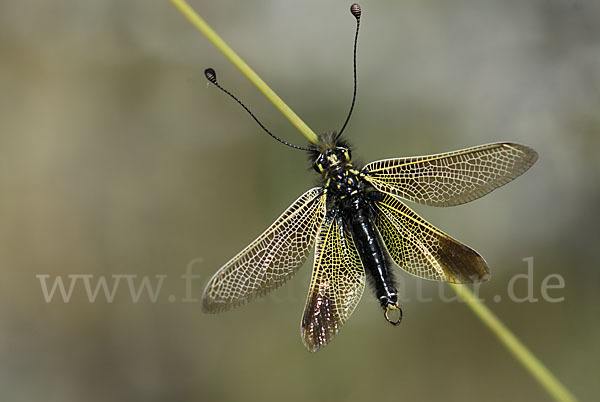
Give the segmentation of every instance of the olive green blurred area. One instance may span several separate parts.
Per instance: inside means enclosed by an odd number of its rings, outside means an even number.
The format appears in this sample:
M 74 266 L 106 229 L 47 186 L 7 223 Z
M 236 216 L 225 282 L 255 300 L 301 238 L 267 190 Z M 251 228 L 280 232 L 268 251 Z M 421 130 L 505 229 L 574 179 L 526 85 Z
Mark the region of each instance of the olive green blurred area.
M 398 328 L 387 325 L 372 292 L 368 291 L 341 333 L 323 350 L 311 355 L 300 342 L 299 327 L 311 272 L 308 262 L 287 285 L 265 298 L 223 315 L 201 313 L 201 291 L 212 274 L 267 227 L 290 203 L 317 181 L 304 154 L 269 139 L 236 103 L 205 82 L 203 69 L 213 66 L 221 83 L 240 97 L 272 131 L 294 144 L 306 145 L 300 133 L 167 1 L 0 1 L 0 399 L 6 401 L 262 401 L 266 400 L 329 401 L 397 400 L 402 401 L 546 401 L 550 398 L 463 303 L 452 300 L 452 289 L 397 273 L 403 293 L 404 322 Z M 578 398 L 591 400 L 600 393 L 597 377 L 600 354 L 598 226 L 600 195 L 600 3 L 589 0 L 534 0 L 522 2 L 460 0 L 452 1 L 362 1 L 363 14 L 358 53 L 359 85 L 357 107 L 345 134 L 355 147 L 353 155 L 364 162 L 391 157 L 438 153 L 496 141 L 517 141 L 537 149 L 540 159 L 523 177 L 481 199 L 457 208 L 411 206 L 436 226 L 479 251 L 489 263 L 493 278 L 479 287 L 480 297 Z M 352 97 L 352 43 L 355 25 L 347 1 L 192 1 L 192 5 L 316 133 L 340 129 Z M 88 298 L 83 279 L 86 274 L 93 289 L 102 277 L 112 286 L 120 275 L 112 303 L 101 290 L 93 302 Z M 47 302 L 42 285 L 52 286 L 56 278 L 75 281 L 70 299 L 65 303 L 58 290 Z M 154 289 L 163 277 L 155 302 L 144 289 L 135 303 L 128 283 L 138 290 L 145 276 Z M 514 275 L 527 274 L 529 256 L 534 258 L 530 277 L 513 280 L 515 300 L 509 293 Z M 188 268 L 198 278 L 182 279 Z M 541 290 L 545 283 L 565 286 Z

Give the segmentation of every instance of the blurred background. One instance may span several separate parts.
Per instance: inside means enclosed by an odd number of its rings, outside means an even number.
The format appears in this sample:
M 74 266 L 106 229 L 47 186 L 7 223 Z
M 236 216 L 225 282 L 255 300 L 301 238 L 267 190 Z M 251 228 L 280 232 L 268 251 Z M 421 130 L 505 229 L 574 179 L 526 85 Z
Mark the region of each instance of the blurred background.
M 214 66 L 221 83 L 241 97 L 273 132 L 301 146 L 306 140 L 168 1 L 0 1 L 0 267 L 0 399 L 8 401 L 122 401 L 257 400 L 348 401 L 372 399 L 419 401 L 544 401 L 550 398 L 463 304 L 452 300 L 452 290 L 401 274 L 405 320 L 397 329 L 386 324 L 372 292 L 367 291 L 353 316 L 333 342 L 316 354 L 308 353 L 300 341 L 299 326 L 311 272 L 310 262 L 284 287 L 263 299 L 221 316 L 203 315 L 199 300 L 208 277 L 266 228 L 289 204 L 316 182 L 305 155 L 273 141 L 231 100 L 206 83 L 202 70 Z M 364 1 L 359 48 L 359 94 L 355 112 L 346 133 L 361 161 L 443 152 L 496 141 L 517 141 L 534 147 L 541 157 L 532 169 L 513 183 L 475 202 L 449 209 L 409 205 L 436 226 L 479 251 L 489 262 L 493 278 L 479 288 L 480 297 L 580 399 L 591 400 L 600 393 L 597 377 L 600 354 L 598 230 L 600 123 L 600 2 L 586 0 L 474 1 Z M 191 4 L 288 104 L 317 132 L 339 130 L 351 101 L 354 19 L 349 12 L 350 1 L 264 0 L 249 2 L 191 0 Z M 115 292 L 111 303 L 101 288 L 92 303 L 85 288 L 86 277 L 92 291 L 102 277 Z M 565 288 L 549 288 L 546 301 L 541 289 L 547 275 L 562 276 Z M 518 302 L 509 298 L 511 278 L 527 272 L 529 256 L 534 258 L 530 277 L 513 280 L 515 297 L 539 300 Z M 71 293 L 64 302 L 58 287 L 49 293 L 57 277 Z M 155 291 L 154 299 L 141 287 L 144 277 Z M 185 282 L 186 269 L 199 278 Z M 560 284 L 556 276 L 545 284 Z

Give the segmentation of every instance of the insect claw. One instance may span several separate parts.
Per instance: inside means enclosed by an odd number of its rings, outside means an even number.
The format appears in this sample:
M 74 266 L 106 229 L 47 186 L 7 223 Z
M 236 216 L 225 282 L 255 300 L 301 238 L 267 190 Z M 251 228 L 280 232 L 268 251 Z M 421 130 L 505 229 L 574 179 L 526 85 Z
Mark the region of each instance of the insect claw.
M 402 319 L 403 315 L 402 309 L 396 305 L 394 304 L 388 304 L 385 308 L 384 315 L 386 320 L 391 324 L 395 326 L 399 325 Z M 397 317 L 395 319 L 390 317 L 390 313 L 394 311 L 398 311 L 392 314 Z

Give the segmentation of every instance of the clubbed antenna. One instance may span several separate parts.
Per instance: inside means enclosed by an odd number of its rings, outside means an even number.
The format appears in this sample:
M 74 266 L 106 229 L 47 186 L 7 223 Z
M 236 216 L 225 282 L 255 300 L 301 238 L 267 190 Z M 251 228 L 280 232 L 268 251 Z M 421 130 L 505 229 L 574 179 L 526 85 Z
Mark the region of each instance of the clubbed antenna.
M 343 125 L 336 138 L 339 138 L 346 127 L 352 114 L 356 99 L 357 87 L 357 42 L 360 24 L 361 10 L 359 4 L 355 3 L 351 5 L 350 10 L 352 14 L 356 19 L 356 30 L 354 42 L 353 59 L 353 73 L 354 83 L 353 96 L 351 106 L 349 112 L 345 121 Z
M 220 90 L 229 96 L 245 109 L 248 114 L 254 119 L 263 130 L 273 138 L 278 141 L 290 147 L 301 150 L 309 151 L 309 148 L 301 147 L 287 142 L 281 139 L 270 132 L 258 119 L 249 109 L 249 108 L 234 95 L 230 92 L 224 88 L 217 82 L 216 73 L 213 68 L 206 68 L 204 73 L 209 82 L 216 86 Z

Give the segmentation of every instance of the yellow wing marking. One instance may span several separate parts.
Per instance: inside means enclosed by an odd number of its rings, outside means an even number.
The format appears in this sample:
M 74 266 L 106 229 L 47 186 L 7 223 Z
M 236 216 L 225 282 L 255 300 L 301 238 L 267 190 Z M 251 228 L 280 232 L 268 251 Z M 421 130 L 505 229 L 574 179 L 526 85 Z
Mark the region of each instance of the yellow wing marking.
M 425 279 L 445 281 L 456 283 L 471 283 L 485 280 L 489 277 L 487 264 L 483 258 L 475 251 L 444 233 L 430 224 L 401 202 L 392 196 L 387 195 L 382 201 L 375 202 L 376 210 L 374 222 L 384 242 L 393 261 L 399 266 L 411 274 Z
M 351 315 L 359 301 L 363 293 L 365 285 L 365 272 L 350 233 L 346 233 L 336 219 L 326 219 L 321 228 L 317 238 L 314 265 L 310 288 L 301 324 L 301 334 L 303 342 L 309 351 L 315 352 L 328 343 L 339 331 L 341 327 Z

